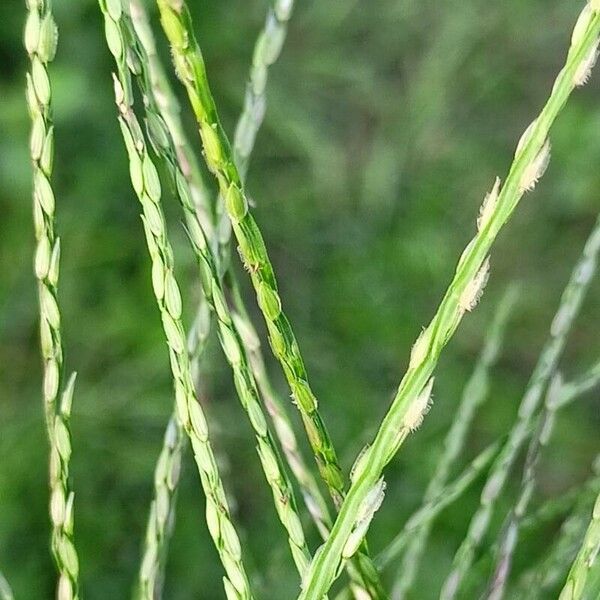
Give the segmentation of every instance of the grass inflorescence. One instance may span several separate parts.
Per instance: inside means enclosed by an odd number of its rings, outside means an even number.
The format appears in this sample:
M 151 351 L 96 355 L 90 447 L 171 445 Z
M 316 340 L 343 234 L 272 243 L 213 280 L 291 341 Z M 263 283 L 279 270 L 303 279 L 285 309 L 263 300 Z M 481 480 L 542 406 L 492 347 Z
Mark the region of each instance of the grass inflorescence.
M 343 599 L 398 600 L 418 594 L 418 574 L 431 566 L 427 554 L 435 522 L 465 495 L 479 495 L 472 513 L 460 508 L 468 526 L 446 573 L 438 573 L 441 600 L 451 600 L 472 593 L 490 600 L 558 597 L 562 600 L 584 600 L 597 596 L 600 580 L 593 569 L 600 546 L 600 462 L 596 459 L 589 479 L 536 504 L 543 474 L 540 463 L 554 439 L 554 426 L 575 402 L 600 384 L 599 359 L 567 378 L 561 360 L 595 274 L 600 250 L 600 216 L 596 221 L 571 274 L 513 419 L 496 439 L 469 445 L 479 413 L 488 414 L 492 375 L 501 356 L 508 322 L 519 314 L 515 285 L 508 288 L 487 328 L 482 347 L 441 444 L 431 455 L 437 458 L 422 498 L 410 516 L 399 519 L 374 558 L 365 538 L 386 497 L 388 466 L 410 435 L 418 430 L 432 405 L 435 378 L 445 377 L 437 364 L 465 316 L 477 307 L 490 277 L 492 249 L 524 196 L 535 188 L 550 162 L 550 133 L 573 91 L 587 82 L 598 56 L 600 40 L 600 0 L 587 0 L 575 24 L 566 57 L 542 109 L 520 137 L 505 179 L 496 178 L 485 195 L 474 224 L 474 235 L 458 259 L 453 276 L 431 320 L 412 345 L 405 372 L 371 442 L 360 451 L 346 477 L 311 383 L 305 361 L 279 291 L 278 278 L 250 199 L 246 181 L 254 145 L 266 115 L 269 74 L 282 53 L 295 8 L 295 0 L 271 0 L 255 45 L 231 145 L 209 83 L 208 70 L 186 0 L 155 0 L 165 39 L 155 37 L 152 17 L 143 0 L 98 0 L 105 43 L 113 60 L 113 93 L 131 187 L 140 207 L 153 300 L 160 316 L 161 341 L 167 348 L 173 392 L 172 406 L 153 474 L 153 487 L 134 592 L 137 599 L 157 600 L 166 595 L 168 562 L 185 450 L 191 446 L 205 501 L 205 525 L 222 568 L 222 587 L 228 600 L 252 600 L 267 580 L 255 567 L 251 546 L 239 533 L 246 514 L 232 514 L 229 490 L 237 485 L 235 471 L 226 482 L 216 447 L 212 412 L 200 391 L 208 388 L 202 376 L 214 358 L 209 350 L 213 334 L 239 400 L 232 408 L 251 429 L 264 489 L 269 491 L 273 506 L 259 515 L 280 528 L 282 537 L 266 541 L 295 567 L 297 600 Z M 24 39 L 27 55 L 26 100 L 31 122 L 29 149 L 33 175 L 34 274 L 38 290 L 43 402 L 49 459 L 49 515 L 58 600 L 82 598 L 74 536 L 74 494 L 70 480 L 72 445 L 70 423 L 76 376 L 65 371 L 59 287 L 61 243 L 56 230 L 53 99 L 50 66 L 56 53 L 58 37 L 51 0 L 27 0 Z M 163 203 L 168 191 L 175 197 L 195 269 L 190 297 L 200 290 L 190 328 L 186 327 L 186 303 Z M 519 571 L 517 557 L 520 543 L 551 523 L 558 533 L 553 544 Z M 275 361 L 280 367 L 297 414 L 289 413 L 261 340 L 265 331 Z M 254 307 L 247 303 L 233 245 L 249 278 L 261 323 L 254 323 Z M 170 81 L 176 77 L 184 86 L 190 105 L 180 103 Z M 200 144 L 187 137 L 187 111 L 199 130 Z M 13 600 L 10 582 L 0 572 L 0 597 Z M 503 504 L 514 471 L 520 474 L 513 497 Z M 338 26 L 350 9 L 335 9 Z M 162 62 L 168 45 L 174 69 Z M 306 440 L 299 439 L 295 418 L 302 423 Z M 430 55 L 424 73 L 438 63 Z M 462 30 L 450 22 L 446 34 Z M 308 449 L 317 466 L 304 457 Z M 444 39 L 434 50 L 450 45 Z

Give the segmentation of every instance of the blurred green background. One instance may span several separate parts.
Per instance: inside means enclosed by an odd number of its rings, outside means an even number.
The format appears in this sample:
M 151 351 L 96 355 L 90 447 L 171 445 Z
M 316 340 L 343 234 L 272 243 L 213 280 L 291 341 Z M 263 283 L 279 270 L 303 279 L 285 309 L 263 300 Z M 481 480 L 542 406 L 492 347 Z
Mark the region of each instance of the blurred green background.
M 464 246 L 472 235 L 479 203 L 497 175 L 505 176 L 518 137 L 541 107 L 564 60 L 570 32 L 582 3 L 553 0 L 458 1 L 408 0 L 298 0 L 283 55 L 270 74 L 266 117 L 251 164 L 248 187 L 280 280 L 284 302 L 301 343 L 324 416 L 345 467 L 372 436 L 404 371 L 412 342 L 434 312 Z M 152 295 L 144 239 L 115 116 L 110 79 L 112 60 L 105 47 L 101 15 L 94 0 L 55 0 L 55 14 L 60 31 L 59 50 L 52 69 L 56 130 L 55 190 L 63 253 L 60 290 L 67 368 L 78 372 L 72 421 L 77 540 L 85 599 L 127 597 L 136 573 L 151 490 L 153 468 L 172 401 L 167 353 Z M 600 89 L 596 75 L 587 87 L 575 93 L 553 130 L 553 161 L 535 192 L 526 196 L 493 252 L 491 280 L 480 307 L 466 319 L 440 362 L 432 412 L 387 470 L 388 494 L 369 535 L 374 551 L 382 548 L 419 502 L 440 451 L 442 441 L 496 305 L 509 282 L 519 280 L 522 291 L 492 383 L 489 402 L 476 419 L 463 460 L 506 432 L 549 328 L 560 294 L 600 207 Z M 21 42 L 25 3 L 0 2 L 0 564 L 19 598 L 51 598 L 55 579 L 48 549 L 46 444 L 41 406 L 27 136 L 29 126 L 23 91 L 27 60 Z M 253 449 L 252 437 L 234 396 L 229 372 L 213 339 L 203 379 L 218 447 L 228 458 L 224 467 L 259 596 L 277 599 L 293 597 L 298 580 Z M 215 97 L 230 135 L 240 108 L 252 46 L 264 20 L 267 0 L 190 0 Z M 166 599 L 219 598 L 221 570 L 204 524 L 203 501 L 195 469 L 188 455 L 183 474 L 176 527 L 167 570 Z M 553 442 L 543 461 L 535 504 L 584 480 L 599 446 L 599 393 L 585 397 L 561 415 Z M 413 598 L 436 597 L 480 492 L 480 482 L 457 504 L 445 511 L 436 523 Z M 569 377 L 599 358 L 600 283 L 595 281 L 560 366 Z M 186 315 L 189 324 L 197 294 L 194 268 L 175 201 L 165 198 L 182 289 L 187 290 Z M 540 556 L 560 524 L 554 521 L 519 546 L 515 574 Z M 519 484 L 516 470 L 504 495 L 494 534 Z M 281 394 L 287 394 L 277 364 L 269 363 Z M 185 115 L 191 138 L 196 139 L 192 117 Z

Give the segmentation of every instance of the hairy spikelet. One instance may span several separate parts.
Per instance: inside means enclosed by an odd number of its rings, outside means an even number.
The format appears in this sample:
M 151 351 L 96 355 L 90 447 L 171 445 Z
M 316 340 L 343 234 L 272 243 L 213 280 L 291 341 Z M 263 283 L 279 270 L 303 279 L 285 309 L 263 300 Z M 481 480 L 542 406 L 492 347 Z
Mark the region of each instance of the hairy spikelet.
M 498 198 L 501 183 L 500 178 L 497 177 L 495 181 L 492 189 L 485 197 L 480 209 L 477 221 L 477 229 L 480 231 L 485 228 L 494 212 Z
M 550 144 L 547 139 L 542 148 L 533 160 L 529 164 L 524 171 L 519 184 L 519 187 L 522 192 L 533 190 L 539 180 L 545 172 L 550 159 Z
M 405 415 L 403 423 L 405 428 L 413 432 L 417 430 L 422 423 L 425 416 L 431 408 L 432 402 L 432 390 L 434 381 L 434 377 L 431 377 L 420 393 L 410 405 Z
M 575 86 L 583 86 L 588 82 L 593 68 L 598 58 L 598 45 L 590 50 L 585 60 L 581 64 L 576 71 L 573 80 Z
M 421 363 L 425 357 L 429 346 L 430 338 L 429 329 L 424 329 L 418 337 L 411 350 L 409 365 L 409 369 L 413 369 Z
M 474 278 L 471 281 L 465 288 L 459 299 L 459 303 L 463 311 L 472 311 L 477 305 L 482 295 L 489 278 L 490 266 L 490 261 L 488 256 Z

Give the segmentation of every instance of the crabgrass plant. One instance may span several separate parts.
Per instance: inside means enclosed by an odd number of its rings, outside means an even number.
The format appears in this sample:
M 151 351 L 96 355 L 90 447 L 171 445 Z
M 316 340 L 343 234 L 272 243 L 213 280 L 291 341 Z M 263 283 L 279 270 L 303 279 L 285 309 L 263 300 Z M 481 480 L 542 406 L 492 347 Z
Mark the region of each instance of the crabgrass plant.
M 227 599 L 252 599 L 254 585 L 245 567 L 243 550 L 212 444 L 214 432 L 197 397 L 198 378 L 212 322 L 232 375 L 236 393 L 255 437 L 258 457 L 298 573 L 299 600 L 322 600 L 345 569 L 350 580 L 341 593 L 359 600 L 387 598 L 382 571 L 402 556 L 392 595 L 400 599 L 409 593 L 425 553 L 429 531 L 436 516 L 485 475 L 481 501 L 440 593 L 447 600 L 457 597 L 488 530 L 499 497 L 524 445 L 530 439 L 518 495 L 495 545 L 487 552 L 495 559 L 486 597 L 498 600 L 508 593 L 513 555 L 521 533 L 568 511 L 559 541 L 513 588 L 517 596 L 534 582 L 538 592 L 562 585 L 561 600 L 584 598 L 600 542 L 600 498 L 590 510 L 591 496 L 598 494 L 598 474 L 576 490 L 531 512 L 540 455 L 548 443 L 556 412 L 600 383 L 599 364 L 565 384 L 556 369 L 595 268 L 600 245 L 600 218 L 588 240 L 563 295 L 549 335 L 523 397 L 515 423 L 504 438 L 482 450 L 453 480 L 449 478 L 464 447 L 474 414 L 486 398 L 489 372 L 498 356 L 507 319 L 513 311 L 514 291 L 509 291 L 500 305 L 445 441 L 443 451 L 421 504 L 374 561 L 364 539 L 385 494 L 384 469 L 429 410 L 435 370 L 441 354 L 465 315 L 477 306 L 489 275 L 491 251 L 496 238 L 526 192 L 532 190 L 549 163 L 549 131 L 573 90 L 587 81 L 596 58 L 600 33 L 600 1 L 588 0 L 575 25 L 565 63 L 542 110 L 521 137 L 504 183 L 497 178 L 480 208 L 475 235 L 459 259 L 454 276 L 432 320 L 414 343 L 406 372 L 373 441 L 358 456 L 348 477 L 344 474 L 312 388 L 296 336 L 284 311 L 274 270 L 259 227 L 251 213 L 245 179 L 253 146 L 264 116 L 268 70 L 281 53 L 294 0 L 274 0 L 255 45 L 240 118 L 231 145 L 221 123 L 185 0 L 157 0 L 160 19 L 172 52 L 176 75 L 184 85 L 199 128 L 204 161 L 217 182 L 218 194 L 213 201 L 194 146 L 186 137 L 176 96 L 170 86 L 142 0 L 99 0 L 108 48 L 114 59 L 114 94 L 134 192 L 140 204 L 155 297 L 170 361 L 175 403 L 154 473 L 154 486 L 136 592 L 141 599 L 161 598 L 183 450 L 190 441 L 206 502 L 206 524 L 224 570 L 223 585 Z M 24 42 L 31 66 L 27 77 L 27 101 L 31 122 L 30 151 L 33 175 L 33 211 L 36 246 L 34 268 L 38 286 L 44 410 L 49 443 L 51 547 L 58 575 L 57 599 L 79 598 L 79 563 L 73 536 L 74 497 L 69 478 L 71 443 L 69 424 L 76 375 L 65 376 L 58 293 L 60 242 L 55 229 L 56 202 L 52 184 L 54 133 L 49 66 L 56 52 L 57 34 L 50 0 L 28 0 Z M 158 173 L 161 164 L 181 208 L 186 231 L 198 268 L 202 297 L 189 335 L 183 323 L 183 300 L 175 273 L 175 260 L 162 208 L 164 183 Z M 251 318 L 232 264 L 232 234 L 251 280 L 273 354 L 282 369 L 317 465 L 318 478 L 303 458 L 293 424 L 269 377 L 258 331 Z M 315 552 L 308 547 L 308 528 L 314 526 L 324 541 Z M 11 587 L 0 573 L 0 596 L 12 599 Z M 294 486 L 298 487 L 312 521 L 304 520 Z M 332 506 L 322 494 L 320 484 L 328 490 Z M 135 81 L 143 102 L 136 102 Z

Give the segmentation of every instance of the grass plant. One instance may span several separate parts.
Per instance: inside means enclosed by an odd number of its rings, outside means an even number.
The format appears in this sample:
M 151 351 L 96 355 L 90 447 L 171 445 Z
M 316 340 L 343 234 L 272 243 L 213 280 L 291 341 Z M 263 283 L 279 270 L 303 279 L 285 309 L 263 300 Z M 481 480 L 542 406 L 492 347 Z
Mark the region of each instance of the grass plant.
M 557 163 L 570 163 L 568 188 L 578 200 L 588 189 L 580 183 L 574 157 L 561 152 L 568 124 L 555 126 L 573 91 L 587 82 L 600 51 L 600 0 L 586 0 L 572 32 L 565 60 L 544 103 L 518 142 L 505 179 L 496 178 L 480 207 L 474 231 L 430 322 L 411 347 L 407 366 L 382 420 L 370 430 L 364 415 L 377 414 L 374 404 L 363 414 L 350 442 L 373 438 L 356 456 L 347 476 L 322 414 L 341 406 L 349 415 L 356 407 L 352 397 L 373 396 L 386 386 L 374 378 L 359 386 L 359 375 L 381 359 L 376 331 L 388 335 L 396 352 L 398 313 L 387 313 L 373 273 L 386 264 L 387 253 L 380 262 L 377 245 L 387 234 L 399 237 L 401 254 L 416 253 L 414 269 L 432 278 L 445 270 L 441 248 L 447 238 L 386 231 L 394 207 L 381 208 L 390 185 L 409 192 L 423 174 L 417 156 L 422 150 L 445 158 L 439 162 L 454 168 L 464 159 L 445 148 L 442 113 L 449 110 L 451 93 L 441 92 L 473 75 L 465 66 L 479 39 L 494 28 L 486 20 L 479 32 L 463 20 L 458 2 L 438 11 L 429 46 L 415 63 L 415 43 L 409 40 L 382 40 L 398 46 L 414 74 L 396 98 L 394 135 L 402 131 L 406 142 L 400 149 L 388 145 L 389 132 L 363 106 L 347 104 L 338 90 L 310 86 L 332 70 L 338 84 L 359 84 L 367 101 L 390 110 L 384 99 L 396 88 L 379 85 L 382 78 L 360 52 L 343 50 L 345 66 L 315 59 L 301 72 L 284 114 L 272 68 L 281 56 L 289 29 L 298 27 L 300 38 L 291 35 L 291 53 L 298 52 L 298 38 L 312 48 L 314 17 L 328 42 L 351 25 L 348 19 L 360 3 L 298 7 L 294 0 L 270 0 L 251 57 L 231 145 L 225 128 L 231 116 L 226 96 L 221 107 L 219 75 L 209 56 L 211 39 L 242 45 L 235 20 L 242 14 L 216 3 L 188 4 L 205 17 L 223 12 L 231 31 L 200 29 L 198 36 L 186 0 L 98 0 L 104 35 L 99 36 L 113 71 L 112 94 L 131 190 L 139 202 L 151 289 L 149 310 L 159 310 L 158 343 L 168 348 L 171 417 L 165 412 L 166 426 L 154 468 L 152 492 L 133 596 L 142 600 L 193 596 L 183 578 L 170 576 L 169 553 L 182 544 L 186 565 L 199 565 L 192 543 L 202 543 L 203 532 L 188 527 L 188 511 L 176 526 L 176 505 L 188 492 L 182 469 L 189 441 L 204 497 L 207 549 L 222 563 L 216 583 L 229 600 L 285 597 L 274 581 L 281 567 L 297 600 L 383 600 L 428 597 L 433 588 L 442 600 L 480 596 L 488 600 L 591 600 L 600 594 L 600 573 L 595 568 L 600 549 L 600 461 L 586 481 L 567 462 L 562 474 L 545 473 L 540 460 L 553 445 L 569 440 L 571 453 L 584 452 L 596 441 L 593 417 L 580 445 L 558 414 L 570 419 L 600 384 L 598 356 L 577 361 L 590 366 L 572 369 L 567 342 L 576 343 L 575 321 L 591 288 L 600 251 L 600 216 L 574 265 L 545 339 L 513 415 L 510 402 L 497 411 L 495 392 L 513 398 L 520 367 L 533 355 L 515 346 L 501 353 L 510 321 L 523 328 L 521 307 L 517 308 L 515 284 L 503 295 L 481 337 L 483 345 L 464 387 L 456 365 L 438 364 L 465 316 L 480 304 L 498 238 L 526 194 L 534 190 L 550 161 L 550 134 L 559 150 Z M 73 441 L 70 424 L 76 374 L 67 374 L 63 338 L 71 348 L 70 329 L 61 320 L 72 309 L 73 286 L 62 296 L 63 279 L 77 272 L 77 251 L 66 255 L 59 294 L 61 242 L 57 233 L 57 198 L 79 173 L 61 153 L 54 172 L 55 129 L 69 127 L 68 119 L 54 121 L 55 105 L 84 96 L 90 133 L 101 123 L 93 117 L 91 94 L 68 94 L 52 81 L 61 13 L 50 0 L 25 0 L 26 102 L 30 132 L 28 150 L 33 178 L 33 265 L 38 297 L 42 398 L 48 457 L 50 544 L 54 571 L 51 592 L 59 600 L 112 595 L 111 574 L 84 569 L 90 588 L 80 582 L 79 563 L 90 559 L 89 536 L 75 549 L 73 471 L 80 482 L 88 440 L 102 443 L 102 457 L 130 439 L 106 435 L 103 408 L 131 390 L 124 382 L 142 378 L 143 397 L 164 395 L 147 372 L 130 370 L 127 354 L 106 343 L 104 354 L 93 357 L 102 370 L 108 356 L 121 366 L 110 394 L 105 387 L 97 395 L 103 404 L 88 404 L 90 365 L 81 361 Z M 369 277 L 351 271 L 352 285 L 358 285 L 364 298 L 347 296 L 347 287 L 316 293 L 298 284 L 286 310 L 264 234 L 254 215 L 264 207 L 250 198 L 249 187 L 271 185 L 298 203 L 303 195 L 264 171 L 267 162 L 289 149 L 309 154 L 324 212 L 301 212 L 318 253 L 330 243 L 322 232 L 339 228 L 351 259 L 368 249 Z M 361 364 L 353 370 L 344 360 L 322 361 L 346 367 L 320 405 L 288 314 L 305 305 L 313 332 L 325 323 L 332 332 L 338 327 Z M 440 427 L 421 436 L 416 459 L 407 453 L 403 468 L 403 490 L 392 515 L 382 509 L 378 519 L 388 524 L 370 532 L 378 552 L 373 556 L 365 538 L 393 482 L 388 466 L 430 410 L 435 380 L 452 378 L 457 403 L 440 401 L 453 415 Z M 336 180 L 344 162 L 328 139 L 329 123 L 343 113 L 360 130 L 360 144 L 342 152 L 351 171 L 344 194 L 353 201 L 368 192 L 370 227 L 364 237 L 334 203 Z M 29 538 L 25 520 L 20 534 L 1 540 L 0 599 L 13 600 L 11 556 Z M 276 117 L 263 134 L 269 155 L 253 154 L 272 85 Z M 106 498 L 122 475 L 138 473 L 140 462 L 128 455 L 128 462 L 99 482 Z M 24 491 L 0 473 L 0 493 L 8 492 L 0 527 L 11 517 L 11 497 Z M 117 405 L 135 431 L 145 426 L 140 402 Z M 77 62 L 72 49 L 88 47 L 68 36 L 56 79 Z M 422 297 L 409 281 L 403 282 L 399 303 L 407 311 Z M 188 308 L 179 252 L 189 252 L 190 299 L 202 293 Z M 364 318 L 370 344 L 355 344 L 348 326 Z M 487 94 L 502 96 L 485 57 Z M 448 515 L 443 542 L 431 550 L 438 524 Z M 439 549 L 459 546 L 446 572 Z M 241 267 L 247 272 L 257 306 L 248 304 Z M 91 508 L 83 502 L 78 528 L 89 529 Z M 590 145 L 592 126 L 578 126 L 578 143 Z M 446 206 L 446 216 L 460 220 L 466 203 Z M 236 396 L 235 402 L 208 407 L 209 396 Z M 241 432 L 250 433 L 257 455 L 238 444 Z M 119 277 L 118 298 L 129 298 L 129 277 Z M 13 455 L 10 436 L 0 437 L 7 464 Z M 91 255 L 103 245 L 83 229 Z M 555 535 L 553 543 L 539 549 L 540 531 Z M 461 543 L 449 544 L 448 531 L 466 531 Z M 320 118 L 321 102 L 333 99 L 335 110 Z M 285 252 L 298 253 L 285 226 Z M 196 121 L 199 143 L 188 137 L 187 125 Z M 246 183 L 251 159 L 263 168 Z M 261 468 L 241 473 L 248 455 Z M 89 292 L 85 278 L 74 287 L 88 290 L 77 301 L 86 304 Z M 155 38 L 154 7 L 165 35 Z M 522 240 L 521 260 L 529 257 L 530 240 Z M 170 229 L 170 220 L 178 209 L 179 231 Z M 135 314 L 142 314 L 144 294 L 134 302 Z M 281 382 L 269 370 L 277 362 L 283 373 Z M 189 569 L 190 580 L 213 569 Z M 220 360 L 231 381 L 218 380 Z M 480 0 L 469 0 L 468 10 L 484 9 Z M 110 317 L 122 329 L 121 308 Z M 230 421 L 226 427 L 215 427 L 221 413 Z M 487 19 L 506 9 L 486 7 Z M 539 204 L 529 211 L 564 210 Z M 284 261 L 279 276 L 294 278 Z M 272 357 L 263 353 L 263 336 L 269 341 Z M 202 597 L 214 595 L 214 588 L 202 585 Z M 363 39 L 361 29 L 350 31 L 351 40 Z M 290 391 L 291 413 L 280 386 Z M 170 49 L 174 70 L 162 60 Z M 163 205 L 171 193 L 178 208 Z M 172 88 L 171 79 L 179 78 L 183 89 Z M 468 185 L 451 191 L 460 199 Z M 16 353 L 6 363 L 26 362 Z M 132 546 L 118 558 L 137 555 Z M 492 386 L 502 372 L 501 391 Z

